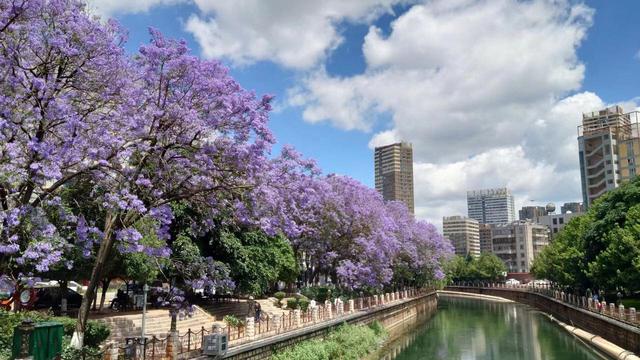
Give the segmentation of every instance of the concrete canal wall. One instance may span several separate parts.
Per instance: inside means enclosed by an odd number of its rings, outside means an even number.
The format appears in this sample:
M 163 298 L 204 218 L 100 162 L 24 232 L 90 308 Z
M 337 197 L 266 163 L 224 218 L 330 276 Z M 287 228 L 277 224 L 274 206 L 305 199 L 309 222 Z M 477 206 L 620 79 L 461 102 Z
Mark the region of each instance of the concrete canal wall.
M 622 348 L 638 354 L 640 353 L 640 329 L 636 326 L 601 315 L 560 301 L 551 297 L 538 293 L 515 289 L 503 288 L 490 288 L 468 287 L 451 286 L 444 289 L 452 291 L 487 295 L 500 297 L 534 307 L 544 312 L 549 314 L 565 323 L 601 337 Z
M 392 332 L 397 332 L 404 328 L 411 327 L 417 320 L 432 316 L 437 311 L 437 295 L 435 291 L 405 301 L 387 304 L 365 311 L 359 311 L 344 317 L 339 318 L 332 321 L 327 321 L 293 331 L 283 333 L 279 335 L 251 342 L 231 348 L 223 358 L 236 360 L 245 359 L 268 359 L 274 352 L 296 344 L 302 341 L 324 336 L 332 330 L 343 323 L 356 324 L 368 324 L 378 320 L 386 329 Z

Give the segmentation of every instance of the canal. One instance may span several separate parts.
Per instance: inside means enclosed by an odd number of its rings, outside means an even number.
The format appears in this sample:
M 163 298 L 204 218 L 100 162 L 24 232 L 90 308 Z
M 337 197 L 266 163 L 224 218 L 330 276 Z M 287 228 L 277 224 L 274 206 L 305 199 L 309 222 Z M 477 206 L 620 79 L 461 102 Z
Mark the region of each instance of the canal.
M 424 359 L 435 360 L 471 360 L 475 359 L 510 360 L 600 360 L 607 359 L 598 354 L 551 321 L 547 316 L 527 306 L 516 303 L 506 303 L 474 299 L 441 296 L 438 303 L 438 310 L 432 318 L 387 344 L 375 357 L 381 359 L 410 360 Z

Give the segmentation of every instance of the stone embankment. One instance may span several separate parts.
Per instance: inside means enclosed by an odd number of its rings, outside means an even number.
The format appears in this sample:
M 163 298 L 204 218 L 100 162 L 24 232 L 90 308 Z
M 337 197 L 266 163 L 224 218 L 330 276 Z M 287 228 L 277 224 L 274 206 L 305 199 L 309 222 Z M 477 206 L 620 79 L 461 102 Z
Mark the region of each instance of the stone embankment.
M 598 306 L 593 300 L 545 288 L 517 287 L 507 287 L 502 284 L 488 284 L 488 286 L 449 286 L 444 290 L 462 293 L 498 297 L 522 303 L 536 308 L 552 316 L 559 325 L 586 342 L 615 358 L 628 360 L 639 359 L 634 353 L 640 353 L 640 329 L 635 309 L 629 309 L 613 304 Z
M 266 337 L 249 337 L 245 343 L 231 347 L 223 358 L 236 360 L 243 359 L 268 359 L 274 352 L 295 344 L 301 341 L 324 336 L 338 326 L 344 323 L 355 324 L 368 324 L 374 321 L 379 321 L 386 329 L 391 330 L 404 326 L 408 326 L 419 318 L 433 315 L 437 308 L 437 295 L 435 290 L 427 291 L 420 291 L 412 290 L 385 294 L 363 299 L 349 300 L 345 309 L 333 312 L 329 310 L 332 305 L 328 303 L 318 308 L 324 308 L 322 316 L 312 316 L 318 320 L 304 324 L 299 321 L 300 327 L 278 331 Z M 246 329 L 250 335 L 250 329 Z

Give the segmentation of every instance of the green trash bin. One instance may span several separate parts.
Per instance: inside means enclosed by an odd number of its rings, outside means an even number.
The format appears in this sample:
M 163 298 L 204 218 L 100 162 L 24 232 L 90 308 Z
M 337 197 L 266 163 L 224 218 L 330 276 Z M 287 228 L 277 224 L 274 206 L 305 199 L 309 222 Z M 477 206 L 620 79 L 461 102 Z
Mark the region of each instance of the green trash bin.
M 41 322 L 33 325 L 33 330 L 25 330 L 25 326 L 19 325 L 14 329 L 13 344 L 13 358 L 19 357 L 20 353 L 20 347 L 26 334 L 24 333 L 32 332 L 28 339 L 29 343 L 28 347 L 30 355 L 36 360 L 52 360 L 57 358 L 61 355 L 62 349 L 63 325 L 57 322 Z

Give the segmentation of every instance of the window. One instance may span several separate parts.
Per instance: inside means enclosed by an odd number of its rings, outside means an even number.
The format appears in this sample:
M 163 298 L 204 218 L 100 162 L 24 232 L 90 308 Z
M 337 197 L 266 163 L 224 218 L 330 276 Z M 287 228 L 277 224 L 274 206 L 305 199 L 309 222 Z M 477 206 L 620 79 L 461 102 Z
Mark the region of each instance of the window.
M 556 229 L 555 227 L 553 230 L 554 233 L 557 233 L 558 231 L 557 227 Z
M 564 218 L 559 218 L 559 224 L 563 224 L 564 222 Z
M 556 225 L 557 225 L 557 221 L 558 219 L 557 218 L 553 218 L 553 224 Z
M 613 180 L 610 179 L 606 181 L 609 183 L 610 184 L 614 183 L 613 182 Z

